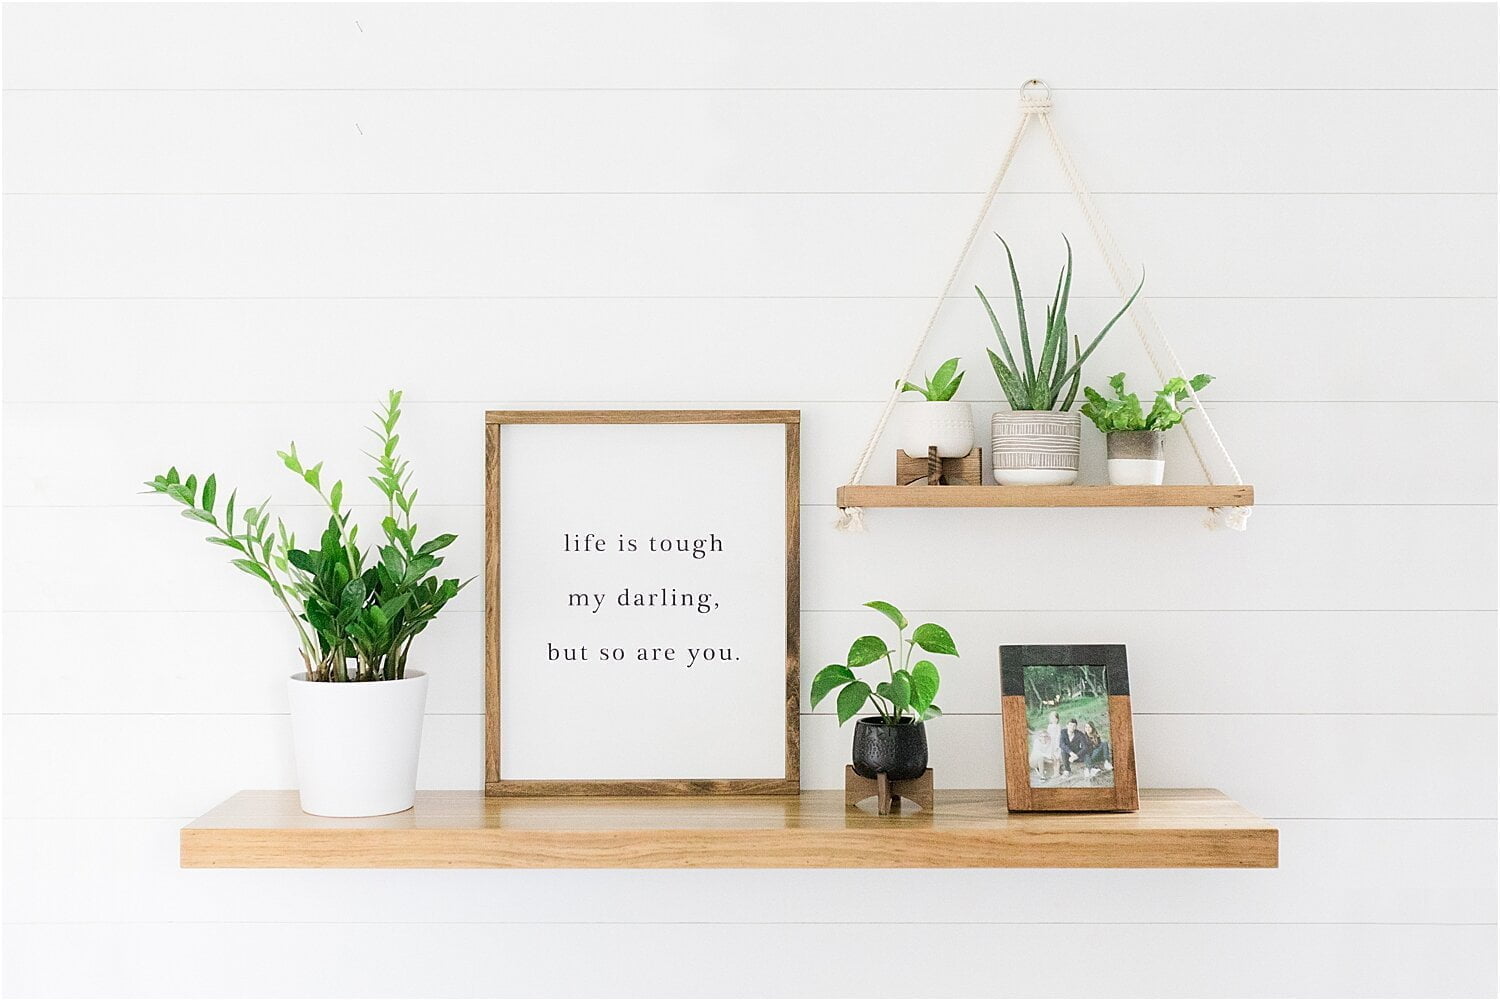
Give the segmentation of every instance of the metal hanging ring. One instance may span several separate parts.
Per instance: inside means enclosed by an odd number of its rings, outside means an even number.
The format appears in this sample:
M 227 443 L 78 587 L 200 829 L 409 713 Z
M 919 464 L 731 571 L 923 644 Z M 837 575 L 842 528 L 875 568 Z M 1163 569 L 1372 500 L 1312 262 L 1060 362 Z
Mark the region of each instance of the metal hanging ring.
M 1042 96 L 1044 100 L 1050 100 L 1051 92 L 1050 86 L 1040 79 L 1033 78 L 1026 81 L 1020 86 L 1019 91 L 1020 95 L 1023 99 L 1034 95 L 1031 88 L 1041 88 L 1044 92 Z

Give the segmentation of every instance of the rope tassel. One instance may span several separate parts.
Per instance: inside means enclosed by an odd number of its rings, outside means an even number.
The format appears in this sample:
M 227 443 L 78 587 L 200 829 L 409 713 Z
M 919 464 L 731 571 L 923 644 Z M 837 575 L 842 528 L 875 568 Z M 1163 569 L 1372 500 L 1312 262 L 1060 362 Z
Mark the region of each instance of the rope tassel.
M 833 525 L 838 531 L 853 534 L 866 532 L 863 515 L 863 508 L 857 507 L 840 508 L 840 514 Z

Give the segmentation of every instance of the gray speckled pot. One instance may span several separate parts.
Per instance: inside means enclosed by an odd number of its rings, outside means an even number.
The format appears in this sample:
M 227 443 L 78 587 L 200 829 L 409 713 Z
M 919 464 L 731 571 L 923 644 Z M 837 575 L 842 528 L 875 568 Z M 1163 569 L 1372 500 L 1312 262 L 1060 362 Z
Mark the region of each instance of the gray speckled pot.
M 1162 431 L 1117 431 L 1106 434 L 1107 463 L 1110 482 L 1114 485 L 1160 485 L 1164 479 L 1164 437 Z

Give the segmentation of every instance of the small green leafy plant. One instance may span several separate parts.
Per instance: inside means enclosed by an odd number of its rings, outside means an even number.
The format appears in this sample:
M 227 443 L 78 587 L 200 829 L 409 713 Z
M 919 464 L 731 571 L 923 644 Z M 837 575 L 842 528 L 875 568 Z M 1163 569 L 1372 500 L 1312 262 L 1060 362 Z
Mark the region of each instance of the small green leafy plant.
M 1020 284 L 1011 250 L 1005 240 L 996 234 L 1005 248 L 1012 282 L 1024 366 L 1017 364 L 994 310 L 981 288 L 974 286 L 990 319 L 1004 357 L 999 356 L 991 348 L 987 350 L 993 369 L 1010 406 L 1015 410 L 1068 410 L 1075 401 L 1081 377 L 1081 367 L 1109 331 L 1134 302 L 1144 285 L 1144 277 L 1125 304 L 1083 349 L 1077 336 L 1072 336 L 1074 361 L 1069 362 L 1069 337 L 1067 319 L 1073 264 L 1071 245 L 1063 236 L 1067 251 L 1066 263 L 1059 277 L 1053 300 L 1047 309 L 1047 321 L 1039 359 L 1034 357 Z M 1068 390 L 1061 406 L 1057 406 L 1058 397 L 1066 385 Z
M 959 358 L 955 357 L 944 362 L 932 377 L 924 377 L 926 385 L 920 386 L 908 381 L 903 381 L 901 392 L 916 392 L 921 394 L 930 402 L 951 401 L 959 386 L 965 373 L 958 370 Z
M 238 553 L 230 563 L 266 584 L 293 622 L 309 680 L 338 682 L 403 679 L 411 643 L 466 584 L 456 579 L 439 579 L 434 572 L 444 561 L 437 553 L 453 543 L 457 536 L 443 533 L 420 543 L 411 513 L 418 493 L 411 486 L 409 463 L 398 454 L 401 393 L 393 390 L 375 417 L 379 427 L 369 429 L 381 443 L 378 453 L 366 453 L 376 464 L 376 475 L 369 478 L 387 499 L 387 512 L 381 523 L 386 543 L 377 547 L 377 558 L 357 543 L 359 528 L 345 504 L 342 480 L 324 490 L 321 461 L 308 467 L 297 454 L 295 443 L 279 455 L 286 467 L 317 493 L 331 514 L 315 548 L 298 548 L 295 535 L 269 513 L 269 501 L 236 511 L 237 491 L 221 505 L 216 476 L 182 478 L 175 466 L 144 484 L 153 492 L 163 494 L 183 505 L 182 516 L 209 526 L 216 532 L 205 540 Z
M 1090 386 L 1084 389 L 1087 402 L 1079 409 L 1101 432 L 1138 431 L 1166 431 L 1180 423 L 1192 407 L 1180 408 L 1189 397 L 1188 389 L 1189 381 L 1194 392 L 1202 391 L 1212 380 L 1212 376 L 1201 373 L 1186 381 L 1180 377 L 1171 378 L 1155 395 L 1154 405 L 1149 412 L 1144 412 L 1140 399 L 1133 393 L 1126 394 L 1124 387 L 1125 377 L 1123 372 L 1110 376 L 1109 383 L 1114 392 L 1114 398 L 1106 397 Z
M 928 653 L 958 657 L 958 652 L 948 631 L 939 625 L 927 623 L 917 626 L 908 640 L 904 634 L 909 624 L 902 611 L 886 601 L 871 601 L 864 604 L 889 618 L 898 628 L 898 642 L 895 649 L 888 648 L 885 640 L 873 635 L 861 636 L 852 643 L 845 664 L 830 665 L 818 672 L 811 684 L 811 702 L 814 707 L 833 691 L 838 690 L 836 704 L 840 726 L 857 715 L 867 703 L 872 704 L 884 724 L 916 723 L 941 716 L 941 709 L 934 703 L 940 684 L 938 668 L 926 658 L 911 664 L 914 650 L 919 648 Z M 854 669 L 874 664 L 883 658 L 887 661 L 888 679 L 872 686 L 856 677 Z

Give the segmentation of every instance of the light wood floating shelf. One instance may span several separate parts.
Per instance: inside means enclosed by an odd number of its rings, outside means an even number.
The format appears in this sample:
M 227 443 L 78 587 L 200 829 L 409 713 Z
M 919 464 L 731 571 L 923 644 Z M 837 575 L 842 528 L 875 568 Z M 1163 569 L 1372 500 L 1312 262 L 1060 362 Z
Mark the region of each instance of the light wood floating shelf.
M 1254 486 L 1190 485 L 1137 486 L 1086 485 L 1080 486 L 943 486 L 845 485 L 837 489 L 837 505 L 842 507 L 885 508 L 1120 507 L 1220 507 L 1252 506 L 1254 502 Z
M 419 792 L 414 810 L 378 818 L 334 819 L 303 815 L 293 791 L 242 791 L 180 831 L 182 868 L 784 868 L 911 867 L 1276 868 L 1278 861 L 1278 831 L 1216 790 L 1142 790 L 1138 814 L 1009 814 L 1003 790 L 938 790 L 935 809 L 885 817 L 844 805 L 842 790 L 807 791 L 798 796 L 552 798 L 487 798 L 477 791 Z

